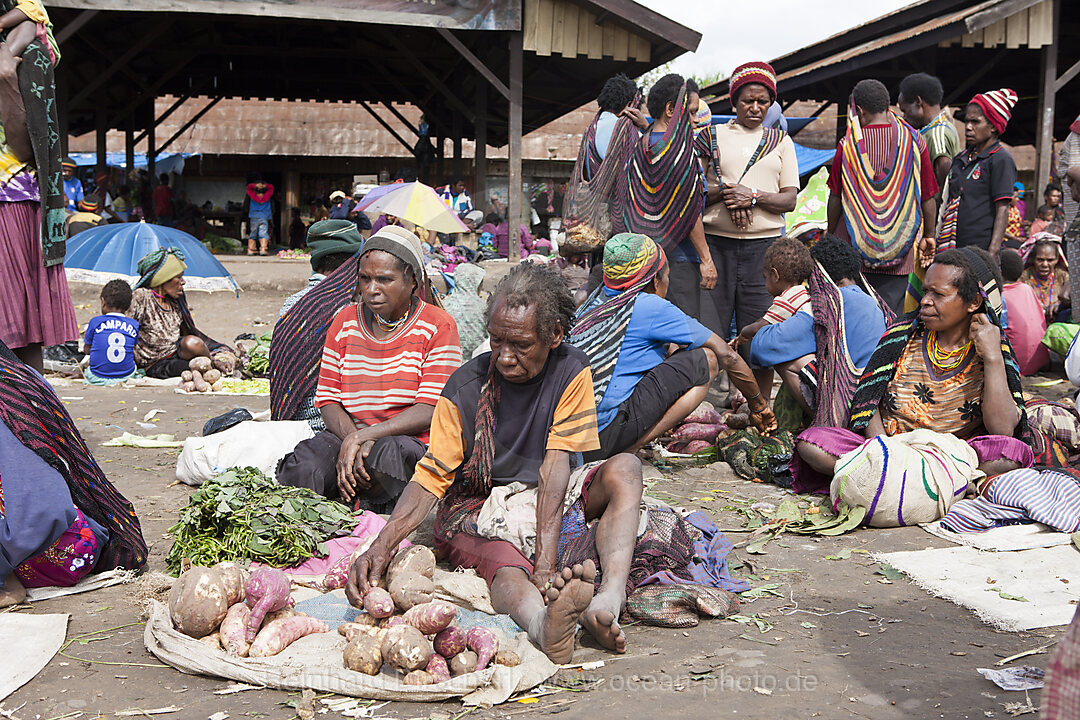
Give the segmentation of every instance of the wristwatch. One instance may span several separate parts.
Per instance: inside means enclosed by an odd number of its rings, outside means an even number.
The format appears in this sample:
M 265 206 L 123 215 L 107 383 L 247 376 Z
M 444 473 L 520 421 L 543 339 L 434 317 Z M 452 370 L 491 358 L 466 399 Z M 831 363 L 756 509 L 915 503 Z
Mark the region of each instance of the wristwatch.
M 755 207 L 758 201 L 759 191 L 752 188 L 751 191 L 752 196 L 751 203 L 751 208 Z

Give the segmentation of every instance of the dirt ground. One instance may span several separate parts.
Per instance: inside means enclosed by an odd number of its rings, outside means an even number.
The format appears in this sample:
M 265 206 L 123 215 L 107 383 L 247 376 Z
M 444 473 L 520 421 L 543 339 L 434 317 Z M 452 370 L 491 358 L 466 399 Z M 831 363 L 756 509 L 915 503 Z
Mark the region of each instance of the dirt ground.
M 737 549 L 732 560 L 744 562 L 737 574 L 755 573 L 754 586 L 779 582 L 779 594 L 744 604 L 741 611 L 772 623 L 769 631 L 729 621 L 709 620 L 686 631 L 640 626 L 627 627 L 629 654 L 617 658 L 583 642 L 574 661 L 606 660 L 604 667 L 593 671 L 564 671 L 559 677 L 570 689 L 546 696 L 531 704 L 512 703 L 467 713 L 469 719 L 523 715 L 634 718 L 674 713 L 683 717 L 960 718 L 1009 717 L 1004 704 L 1025 701 L 1024 693 L 1005 693 L 975 672 L 1004 657 L 1048 644 L 1062 635 L 1063 627 L 1024 633 L 1003 633 L 981 622 L 968 610 L 930 596 L 905 579 L 889 582 L 865 553 L 839 561 L 825 559 L 843 549 L 874 551 L 913 550 L 950 544 L 919 529 L 861 530 L 837 537 L 815 538 L 786 535 L 768 545 L 766 555 L 748 555 Z M 183 674 L 161 664 L 143 646 L 140 610 L 130 597 L 130 586 L 119 586 L 81 595 L 41 602 L 18 612 L 71 614 L 67 639 L 97 632 L 71 643 L 38 676 L 4 701 L 0 717 L 46 719 L 112 717 L 123 710 L 181 709 L 161 717 L 206 718 L 223 711 L 231 718 L 293 719 L 298 695 L 267 689 L 215 696 L 229 681 Z M 199 432 L 204 421 L 236 406 L 258 411 L 268 407 L 267 398 L 191 398 L 160 389 L 120 389 L 65 385 L 57 389 L 110 479 L 134 503 L 150 548 L 150 569 L 162 570 L 170 542 L 167 532 L 191 489 L 174 482 L 175 451 L 100 447 L 123 431 L 150 433 L 138 424 L 150 409 L 159 409 L 156 432 L 173 433 L 180 439 Z M 241 332 L 260 332 L 272 324 L 283 298 L 303 286 L 309 271 L 306 262 L 238 258 L 225 261 L 245 291 L 240 295 L 192 293 L 191 308 L 202 330 L 226 342 Z M 726 464 L 664 472 L 653 480 L 652 490 L 670 501 L 706 510 L 721 528 L 740 528 L 742 516 L 722 509 L 748 499 L 778 502 L 782 490 L 737 479 Z M 427 705 L 392 703 L 376 709 L 375 718 L 461 718 L 464 710 L 458 701 Z M 80 323 L 96 313 L 98 288 L 72 287 Z M 1049 657 L 1042 653 L 1024 661 L 1042 667 Z M 1066 384 L 1042 391 L 1049 395 L 1064 395 Z M 1032 691 L 1029 700 L 1038 708 L 1039 691 Z M 331 711 L 319 717 L 343 717 Z

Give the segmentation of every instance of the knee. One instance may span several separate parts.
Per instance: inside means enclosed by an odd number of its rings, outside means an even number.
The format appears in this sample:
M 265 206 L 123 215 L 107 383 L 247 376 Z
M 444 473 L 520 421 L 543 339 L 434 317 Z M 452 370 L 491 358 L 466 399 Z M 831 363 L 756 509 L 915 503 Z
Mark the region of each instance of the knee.
M 621 453 L 613 456 L 605 462 L 602 468 L 604 480 L 614 492 L 635 494 L 639 499 L 643 491 L 643 478 L 641 462 L 635 455 L 628 453 Z
M 180 341 L 180 348 L 182 352 L 191 356 L 207 356 L 208 352 L 204 342 L 196 336 L 192 335 L 186 335 Z

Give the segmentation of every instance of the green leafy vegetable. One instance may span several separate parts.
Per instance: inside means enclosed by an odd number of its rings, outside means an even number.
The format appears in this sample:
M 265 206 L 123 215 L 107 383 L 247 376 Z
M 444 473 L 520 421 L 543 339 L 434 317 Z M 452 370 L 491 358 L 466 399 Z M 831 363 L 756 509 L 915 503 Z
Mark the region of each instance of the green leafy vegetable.
M 348 535 L 358 520 L 341 504 L 328 500 L 308 489 L 281 486 L 254 468 L 232 468 L 202 485 L 179 512 L 179 522 L 170 529 L 175 541 L 166 559 L 169 573 L 179 574 L 182 559 L 187 558 L 195 565 L 210 566 L 220 561 L 246 559 L 278 567 L 292 566 L 316 556 L 326 556 L 325 540 Z

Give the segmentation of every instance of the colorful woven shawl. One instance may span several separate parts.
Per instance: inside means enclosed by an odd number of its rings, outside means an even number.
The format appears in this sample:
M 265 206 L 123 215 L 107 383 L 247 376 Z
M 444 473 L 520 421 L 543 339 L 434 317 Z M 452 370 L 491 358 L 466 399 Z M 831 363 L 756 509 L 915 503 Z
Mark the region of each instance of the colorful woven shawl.
M 895 153 L 888 168 L 878 177 L 870 163 L 869 152 L 852 102 L 849 108 L 849 124 L 842 146 L 843 163 L 841 168 L 842 200 L 845 225 L 856 249 L 860 252 L 866 265 L 873 268 L 889 268 L 903 263 L 919 235 L 922 221 L 921 200 L 921 155 L 914 130 L 894 116 L 889 116 L 898 138 Z
M 809 278 L 809 288 L 813 310 L 816 351 L 817 391 L 816 411 L 811 426 L 828 427 L 843 427 L 850 417 L 852 399 L 862 369 L 855 366 L 848 351 L 846 322 L 841 291 L 819 262 Z M 875 300 L 883 312 L 887 326 L 895 320 L 895 313 L 860 273 L 859 286 Z
M 615 196 L 619 179 L 625 172 L 638 135 L 637 129 L 629 118 L 620 117 L 614 126 L 606 155 L 602 159 L 595 145 L 597 124 L 603 111 L 599 111 L 591 123 L 582 140 L 580 148 L 564 198 L 563 214 L 568 229 L 583 223 L 601 231 L 605 239 L 610 233 L 613 213 L 612 201 Z
M 0 419 L 23 445 L 34 452 L 64 477 L 75 506 L 110 532 L 109 542 L 102 552 L 94 570 L 101 571 L 116 568 L 138 569 L 146 563 L 147 548 L 138 519 L 131 503 L 118 492 L 99 467 L 64 406 L 49 385 L 34 371 L 19 361 L 6 345 L 0 342 Z
M 653 239 L 666 250 L 670 250 L 688 236 L 695 223 L 700 217 L 703 201 L 700 178 L 701 169 L 695 149 L 692 123 L 687 103 L 685 84 L 677 96 L 674 115 L 659 142 L 652 144 L 650 130 L 633 147 L 627 171 L 621 175 L 617 192 L 617 206 L 612 231 L 641 233 Z
M 659 274 L 666 263 L 666 256 L 656 243 L 646 236 L 626 233 L 612 237 L 604 247 L 604 283 L 595 290 L 579 308 L 568 342 L 589 355 L 593 379 L 595 402 L 599 405 L 610 382 L 633 311 L 636 299 L 641 291 Z M 617 295 L 605 298 L 604 287 L 620 291 Z
M 24 49 L 17 71 L 19 87 L 25 109 L 25 121 L 34 157 L 33 161 L 41 198 L 41 219 L 40 240 L 44 265 L 48 267 L 63 263 L 66 250 L 66 199 L 62 188 L 61 169 L 60 134 L 55 93 L 56 89 L 53 63 L 48 44 L 37 37 Z M 0 0 L 0 10 L 7 12 L 18 6 L 17 0 Z

